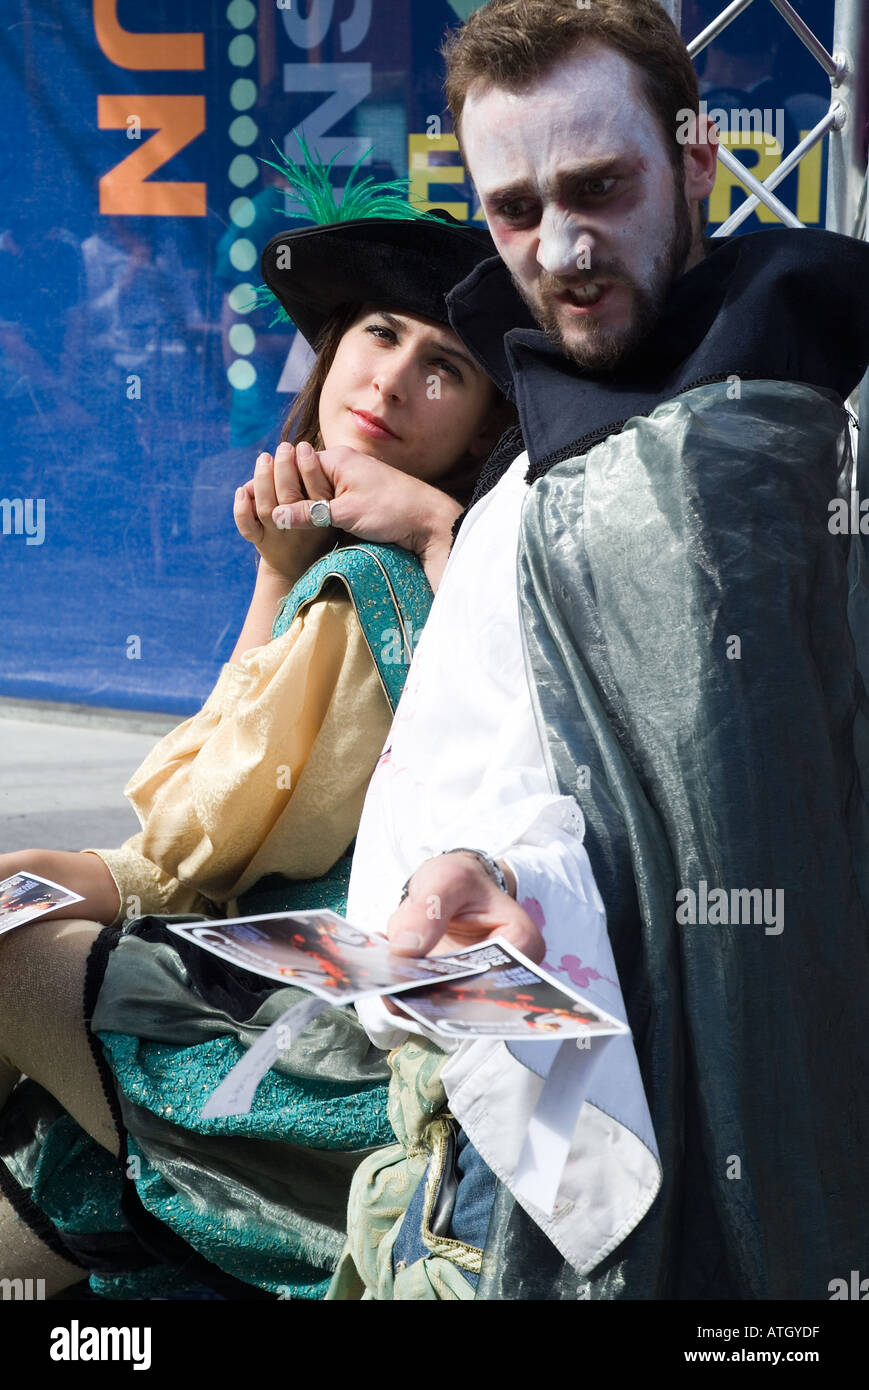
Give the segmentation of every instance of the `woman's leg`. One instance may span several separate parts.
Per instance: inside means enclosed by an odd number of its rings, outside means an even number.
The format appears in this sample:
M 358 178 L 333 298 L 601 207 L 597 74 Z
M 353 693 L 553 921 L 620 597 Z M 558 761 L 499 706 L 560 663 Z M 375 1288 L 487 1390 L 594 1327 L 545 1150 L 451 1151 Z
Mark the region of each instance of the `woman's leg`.
M 39 1290 L 38 1296 L 48 1298 L 80 1282 L 87 1277 L 87 1270 L 66 1260 L 49 1248 L 28 1224 L 19 1217 L 9 1201 L 0 1194 L 0 1276 L 10 1279 L 44 1281 L 44 1287 Z
M 87 957 L 101 927 L 92 921 L 39 919 L 0 935 L 0 1109 L 23 1073 L 47 1089 L 91 1136 L 115 1155 L 118 1151 L 118 1136 L 89 1045 L 82 1009 Z M 43 1279 L 46 1298 L 86 1278 L 86 1271 L 55 1253 L 17 1213 L 5 1197 L 0 1197 L 0 1272 L 4 1278 Z
M 119 1149 L 117 1133 L 88 1040 L 83 1011 L 85 968 L 91 947 L 101 928 L 91 921 L 38 919 L 0 935 L 0 1109 L 22 1073 L 43 1086 L 95 1140 L 115 1155 Z

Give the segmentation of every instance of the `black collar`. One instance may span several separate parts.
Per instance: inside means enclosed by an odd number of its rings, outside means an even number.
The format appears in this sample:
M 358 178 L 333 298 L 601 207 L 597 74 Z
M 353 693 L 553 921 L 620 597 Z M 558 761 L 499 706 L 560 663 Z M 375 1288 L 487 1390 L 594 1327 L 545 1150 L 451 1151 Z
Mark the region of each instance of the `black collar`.
M 447 296 L 451 323 L 481 365 L 516 403 L 530 462 L 529 481 L 545 472 L 557 458 L 584 452 L 593 443 L 622 428 L 628 419 L 645 414 L 698 384 L 732 378 L 794 381 L 832 390 L 843 399 L 855 388 L 869 364 L 869 244 L 825 231 L 778 229 L 706 244 L 712 248 L 703 261 L 676 280 L 657 326 L 640 347 L 609 373 L 585 372 L 574 364 L 536 327 L 500 259 L 485 260 Z M 497 480 L 487 468 L 489 487 Z

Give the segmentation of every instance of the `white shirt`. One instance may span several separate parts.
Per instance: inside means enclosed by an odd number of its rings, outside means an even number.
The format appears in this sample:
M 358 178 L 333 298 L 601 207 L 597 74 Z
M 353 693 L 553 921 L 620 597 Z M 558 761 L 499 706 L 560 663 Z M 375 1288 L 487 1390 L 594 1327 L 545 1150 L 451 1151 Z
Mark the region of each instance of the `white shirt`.
M 357 837 L 347 908 L 348 919 L 371 931 L 383 931 L 407 878 L 427 858 L 457 846 L 477 848 L 508 862 L 517 877 L 517 899 L 541 927 L 547 948 L 543 967 L 624 1021 L 625 1011 L 606 927 L 605 912 L 583 843 L 584 821 L 575 800 L 553 791 L 535 721 L 524 661 L 517 588 L 517 549 L 528 459 L 524 452 L 464 521 L 417 648 L 386 745 L 370 783 Z M 481 1039 L 452 1044 L 430 1034 L 451 1057 L 441 1073 L 451 1110 L 488 1164 L 576 1269 L 586 1274 L 625 1237 L 649 1207 L 661 1185 L 657 1149 L 631 1036 L 594 1043 L 592 1056 L 577 1051 L 576 1066 L 589 1069 L 588 1085 L 552 1215 L 535 1208 L 514 1186 L 515 1169 L 530 1118 L 559 1045 L 551 1042 L 511 1043 Z M 383 1048 L 397 1047 L 409 1031 L 376 1000 L 361 1001 L 357 1009 L 372 1039 Z

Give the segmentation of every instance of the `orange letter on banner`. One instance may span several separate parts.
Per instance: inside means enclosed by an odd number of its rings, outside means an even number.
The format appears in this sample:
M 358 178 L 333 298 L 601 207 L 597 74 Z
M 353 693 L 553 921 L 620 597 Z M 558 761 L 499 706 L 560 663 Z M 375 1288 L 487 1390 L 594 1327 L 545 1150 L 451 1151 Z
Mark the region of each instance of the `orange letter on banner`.
M 104 55 L 118 66 L 133 70 L 191 70 L 204 68 L 204 37 L 202 33 L 171 33 L 159 34 L 135 33 L 122 28 L 117 18 L 117 0 L 93 0 L 93 17 L 96 36 Z
M 125 95 L 98 95 L 98 124 L 100 129 L 124 129 L 133 113 L 140 118 L 142 129 L 153 129 L 157 132 L 100 179 L 100 213 L 118 215 L 204 216 L 206 212 L 206 183 L 143 181 L 205 130 L 205 98 L 200 95 L 161 96 Z

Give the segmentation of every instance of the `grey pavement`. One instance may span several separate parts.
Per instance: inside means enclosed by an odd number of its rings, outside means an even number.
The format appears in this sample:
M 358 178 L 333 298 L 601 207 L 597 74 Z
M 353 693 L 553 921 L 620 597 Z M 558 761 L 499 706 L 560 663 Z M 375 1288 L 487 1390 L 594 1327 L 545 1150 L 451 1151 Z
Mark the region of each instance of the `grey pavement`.
M 139 716 L 122 712 L 0 701 L 0 853 L 30 847 L 77 850 L 87 847 L 116 847 L 139 827 L 136 817 L 123 795 L 123 785 L 161 734 L 180 721 L 170 716 Z

